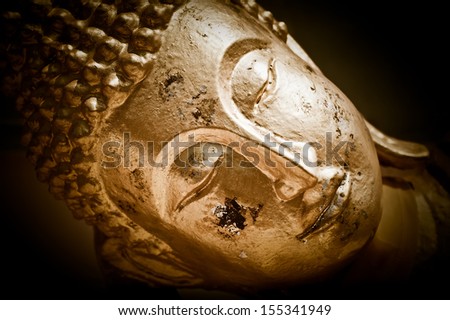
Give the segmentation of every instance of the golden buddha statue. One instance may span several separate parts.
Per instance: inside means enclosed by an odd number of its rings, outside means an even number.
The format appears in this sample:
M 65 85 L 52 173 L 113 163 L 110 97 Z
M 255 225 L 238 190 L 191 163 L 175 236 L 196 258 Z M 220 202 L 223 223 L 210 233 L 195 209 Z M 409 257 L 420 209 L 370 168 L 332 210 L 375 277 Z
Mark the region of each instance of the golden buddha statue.
M 17 108 L 26 120 L 24 140 L 39 180 L 49 184 L 51 193 L 65 202 L 77 219 L 82 219 L 95 228 L 98 254 L 105 270 L 153 287 L 196 288 L 227 291 L 243 295 L 319 283 L 349 269 L 345 277 L 349 282 L 406 273 L 435 254 L 438 246 L 436 223 L 448 225 L 449 200 L 446 191 L 425 171 L 424 163 L 430 154 L 424 146 L 388 137 L 368 123 L 347 97 L 326 77 L 289 33 L 285 24 L 251 0 L 171 0 L 149 1 L 34 1 L 22 12 L 8 11 L 4 16 L 9 43 L 2 46 L 9 63 L 4 72 L 3 90 L 17 98 Z M 380 265 L 375 274 L 369 266 Z

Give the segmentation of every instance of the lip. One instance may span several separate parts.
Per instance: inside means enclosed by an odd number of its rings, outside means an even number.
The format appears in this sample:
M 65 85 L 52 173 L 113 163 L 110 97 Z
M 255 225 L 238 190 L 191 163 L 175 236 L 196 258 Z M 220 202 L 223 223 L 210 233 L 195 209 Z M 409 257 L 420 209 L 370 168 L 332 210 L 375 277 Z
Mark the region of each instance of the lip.
M 301 233 L 295 237 L 299 240 L 304 240 L 306 237 L 311 235 L 331 226 L 342 213 L 344 212 L 348 205 L 350 196 L 351 188 L 351 182 L 350 177 L 347 172 L 336 190 L 332 199 L 328 204 L 320 213 L 314 222 Z

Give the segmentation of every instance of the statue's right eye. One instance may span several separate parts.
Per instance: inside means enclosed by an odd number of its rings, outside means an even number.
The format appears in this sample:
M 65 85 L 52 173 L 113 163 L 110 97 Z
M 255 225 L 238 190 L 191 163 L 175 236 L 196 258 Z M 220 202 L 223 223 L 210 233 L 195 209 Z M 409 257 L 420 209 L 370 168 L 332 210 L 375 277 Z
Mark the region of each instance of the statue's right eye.
M 277 84 L 276 65 L 275 60 L 270 57 L 270 53 L 266 50 L 255 50 L 244 55 L 236 65 L 231 77 L 231 81 L 232 97 L 235 104 L 246 118 L 251 119 L 254 115 L 264 111 L 264 109 L 270 106 L 266 100 L 276 91 Z

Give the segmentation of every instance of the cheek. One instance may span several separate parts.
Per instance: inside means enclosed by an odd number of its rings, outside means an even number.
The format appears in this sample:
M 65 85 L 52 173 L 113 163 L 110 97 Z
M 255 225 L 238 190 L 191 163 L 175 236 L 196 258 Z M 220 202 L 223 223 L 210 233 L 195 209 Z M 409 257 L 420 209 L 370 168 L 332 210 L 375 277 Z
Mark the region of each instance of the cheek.
M 147 164 L 143 166 L 139 166 L 139 154 L 131 153 L 129 163 L 124 162 L 123 152 L 121 155 L 121 161 L 119 165 L 115 167 L 108 167 L 100 166 L 99 173 L 105 192 L 117 212 L 120 213 L 117 217 L 123 214 L 134 223 L 150 232 L 155 232 L 161 225 L 158 214 L 159 210 L 154 202 L 154 198 L 151 183 L 151 174 L 152 168 Z

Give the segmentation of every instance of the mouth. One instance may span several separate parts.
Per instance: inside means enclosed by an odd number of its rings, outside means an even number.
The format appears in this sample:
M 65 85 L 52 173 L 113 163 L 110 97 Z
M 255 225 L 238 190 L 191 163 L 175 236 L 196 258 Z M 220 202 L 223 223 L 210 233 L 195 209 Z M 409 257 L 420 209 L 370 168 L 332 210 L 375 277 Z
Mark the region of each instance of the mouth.
M 349 202 L 351 187 L 351 183 L 350 178 L 348 173 L 346 173 L 340 184 L 337 189 L 332 199 L 324 207 L 320 212 L 316 219 L 302 232 L 295 237 L 299 240 L 304 241 L 306 237 L 326 228 L 330 227 L 342 214 L 346 208 Z

